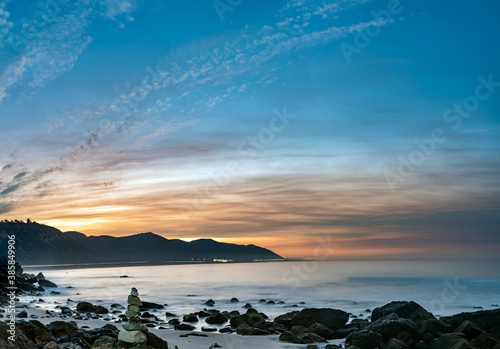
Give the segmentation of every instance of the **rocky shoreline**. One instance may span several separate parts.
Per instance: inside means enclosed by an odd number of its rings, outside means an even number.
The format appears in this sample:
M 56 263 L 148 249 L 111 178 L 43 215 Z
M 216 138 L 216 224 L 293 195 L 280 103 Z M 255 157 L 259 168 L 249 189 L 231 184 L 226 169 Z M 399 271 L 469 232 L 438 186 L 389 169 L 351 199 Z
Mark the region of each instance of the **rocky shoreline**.
M 131 300 L 127 306 L 116 302 L 108 309 L 101 305 L 67 300 L 66 304 L 57 304 L 54 311 L 37 309 L 38 304 L 43 303 L 43 298 L 31 304 L 18 304 L 15 332 L 15 341 L 10 341 L 8 320 L 0 321 L 0 348 L 83 349 L 166 349 L 170 346 L 164 338 L 180 337 L 186 339 L 185 346 L 180 343 L 178 349 L 193 348 L 258 348 L 241 344 L 253 337 L 269 338 L 269 342 L 259 342 L 259 348 L 285 348 L 330 349 L 346 348 L 352 349 L 500 349 L 500 309 L 485 310 L 437 318 L 418 304 L 410 301 L 395 301 L 366 312 L 366 318 L 362 319 L 338 309 L 321 308 L 307 308 L 286 313 L 271 319 L 264 313 L 258 311 L 249 304 L 242 305 L 236 297 L 229 301 L 234 305 L 234 311 L 218 311 L 213 300 L 206 301 L 202 310 L 189 314 L 180 315 L 169 313 L 167 305 L 142 301 L 139 314 L 131 313 Z M 144 336 L 141 343 L 129 343 L 119 340 L 120 327 L 127 328 L 127 322 L 136 316 Z M 51 283 L 40 275 L 35 276 L 22 273 L 22 268 L 17 268 L 25 290 L 18 291 L 40 296 L 41 283 L 51 287 Z M 231 346 L 230 341 L 195 346 L 190 340 L 195 337 L 219 338 L 215 334 L 224 338 L 238 338 L 240 344 Z M 195 323 L 204 323 L 200 331 L 196 331 Z M 1 309 L 0 317 L 6 318 L 5 310 Z M 0 284 L 4 280 L 0 271 Z

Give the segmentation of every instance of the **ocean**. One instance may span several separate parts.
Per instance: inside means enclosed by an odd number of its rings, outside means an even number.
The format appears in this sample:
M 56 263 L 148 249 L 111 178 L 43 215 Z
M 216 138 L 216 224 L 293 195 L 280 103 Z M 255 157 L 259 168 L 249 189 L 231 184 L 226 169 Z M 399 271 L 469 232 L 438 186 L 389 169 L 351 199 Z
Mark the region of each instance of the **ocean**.
M 180 316 L 201 310 L 206 307 L 203 303 L 209 299 L 215 300 L 215 308 L 228 311 L 237 310 L 244 312 L 243 306 L 248 303 L 271 318 L 290 311 L 313 307 L 330 307 L 344 310 L 362 318 L 369 316 L 367 309 L 373 309 L 395 300 L 413 300 L 437 316 L 449 315 L 461 312 L 498 308 L 500 301 L 500 270 L 498 262 L 474 261 L 393 261 L 320 261 L 198 264 L 126 267 L 53 269 L 44 267 L 27 267 L 24 272 L 43 272 L 45 277 L 58 285 L 58 289 L 50 289 L 41 296 L 27 296 L 22 300 L 33 301 L 43 298 L 46 303 L 38 303 L 43 308 L 54 308 L 54 302 L 65 304 L 68 298 L 75 302 L 87 301 L 109 307 L 113 303 L 125 304 L 131 287 L 137 287 L 141 300 L 169 305 L 164 309 Z M 260 303 L 260 299 L 273 300 L 276 304 Z M 239 303 L 230 303 L 232 297 L 238 298 Z M 57 295 L 49 293 L 53 290 L 61 293 Z M 121 278 L 125 274 L 129 278 Z

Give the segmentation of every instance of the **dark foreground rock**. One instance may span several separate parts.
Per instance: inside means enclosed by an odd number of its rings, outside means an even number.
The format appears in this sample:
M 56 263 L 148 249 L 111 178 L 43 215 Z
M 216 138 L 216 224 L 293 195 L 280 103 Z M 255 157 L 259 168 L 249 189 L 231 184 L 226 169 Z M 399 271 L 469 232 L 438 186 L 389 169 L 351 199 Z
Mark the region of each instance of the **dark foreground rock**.
M 394 313 L 400 318 L 409 319 L 418 325 L 422 322 L 426 320 L 435 319 L 433 315 L 418 304 L 412 301 L 411 302 L 403 301 L 395 301 L 378 308 L 375 308 L 372 313 L 371 318 L 372 321 L 377 321 L 377 320 L 393 313 Z
M 493 310 L 485 310 L 473 312 L 469 312 L 461 313 L 451 316 L 447 317 L 442 317 L 441 320 L 449 324 L 454 327 L 457 327 L 465 321 L 469 321 L 471 323 L 477 325 L 481 329 L 490 333 L 500 338 L 500 309 L 495 309 Z
M 15 327 L 14 341 L 8 339 L 14 334 L 9 332 L 11 326 L 6 322 L 0 322 L 0 349 L 25 349 L 32 348 L 59 349 L 63 348 L 74 349 L 80 348 L 87 349 L 168 349 L 168 343 L 152 333 L 147 333 L 147 342 L 139 344 L 130 344 L 119 341 L 117 338 L 119 331 L 114 325 L 108 324 L 100 328 L 89 330 L 79 329 L 74 322 L 57 321 L 53 322 L 46 326 L 35 320 L 27 321 L 17 321 Z

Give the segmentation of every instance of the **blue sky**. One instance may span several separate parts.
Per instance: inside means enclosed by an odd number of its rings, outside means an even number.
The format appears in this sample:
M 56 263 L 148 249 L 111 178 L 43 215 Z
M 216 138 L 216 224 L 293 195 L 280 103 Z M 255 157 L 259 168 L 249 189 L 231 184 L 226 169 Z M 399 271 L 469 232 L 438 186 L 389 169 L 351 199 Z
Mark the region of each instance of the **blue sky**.
M 94 1 L 40 0 L 35 7 L 31 1 L 0 1 L 0 214 L 6 218 L 30 218 L 65 229 L 91 234 L 123 235 L 150 230 L 171 238 L 213 237 L 225 241 L 258 243 L 288 256 L 310 257 L 321 239 L 330 238 L 336 250 L 330 258 L 464 257 L 494 256 L 499 244 L 499 127 L 500 87 L 498 3 L 491 1 L 476 2 L 386 1 L 208 1 L 179 2 L 116 0 Z

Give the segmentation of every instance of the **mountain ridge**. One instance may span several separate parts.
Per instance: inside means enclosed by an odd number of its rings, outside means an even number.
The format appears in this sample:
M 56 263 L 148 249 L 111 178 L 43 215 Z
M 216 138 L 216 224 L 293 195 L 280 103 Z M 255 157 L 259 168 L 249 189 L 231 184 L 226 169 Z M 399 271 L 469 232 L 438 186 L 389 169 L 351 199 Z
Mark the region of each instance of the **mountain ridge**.
M 202 238 L 188 242 L 178 239 L 168 239 L 152 232 L 148 232 L 119 237 L 115 237 L 107 235 L 93 236 L 88 236 L 80 232 L 74 231 L 63 232 L 54 227 L 33 222 L 28 223 L 20 222 L 8 222 L 2 221 L 0 225 L 0 245 L 7 246 L 8 235 L 14 234 L 16 242 L 16 260 L 23 265 L 46 265 L 96 263 L 167 262 L 176 261 L 205 261 L 224 260 L 243 261 L 266 260 L 282 260 L 282 257 L 270 250 L 252 244 L 246 245 L 241 245 L 219 242 L 209 238 Z M 6 251 L 0 251 L 0 255 L 4 255 Z

